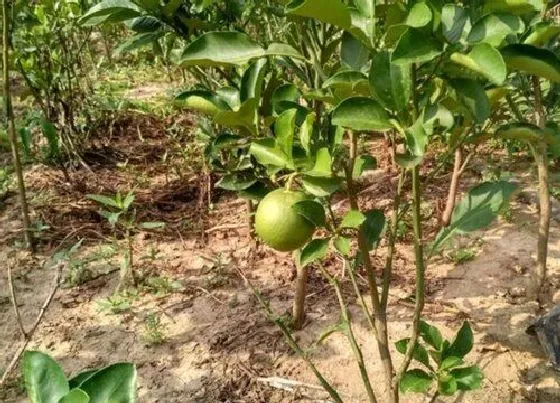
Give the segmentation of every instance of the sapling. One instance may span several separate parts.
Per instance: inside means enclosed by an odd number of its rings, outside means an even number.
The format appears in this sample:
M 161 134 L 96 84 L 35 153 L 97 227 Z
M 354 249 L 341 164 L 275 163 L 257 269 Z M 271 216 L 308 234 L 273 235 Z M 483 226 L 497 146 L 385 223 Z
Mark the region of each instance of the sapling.
M 163 228 L 166 224 L 162 222 L 138 222 L 135 208 L 133 208 L 133 204 L 135 197 L 134 192 L 129 192 L 123 197 L 119 191 L 114 197 L 91 194 L 86 197 L 91 200 L 95 201 L 100 204 L 103 208 L 100 213 L 108 222 L 113 229 L 115 242 L 117 241 L 117 237 L 120 231 L 124 235 L 125 243 L 125 247 L 121 250 L 120 279 L 116 291 L 121 292 L 131 287 L 136 286 L 136 275 L 134 269 L 134 236 L 138 230 L 154 230 Z

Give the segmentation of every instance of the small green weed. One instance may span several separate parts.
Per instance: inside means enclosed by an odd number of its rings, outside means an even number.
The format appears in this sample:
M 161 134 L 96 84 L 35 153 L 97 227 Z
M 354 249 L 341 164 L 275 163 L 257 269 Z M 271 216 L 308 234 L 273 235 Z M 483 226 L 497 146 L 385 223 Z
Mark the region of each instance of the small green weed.
M 108 312 L 112 314 L 118 314 L 127 312 L 131 309 L 133 301 L 138 298 L 136 293 L 129 292 L 124 294 L 118 295 L 114 295 L 98 301 L 98 310 L 101 312 Z
M 157 314 L 152 312 L 147 315 L 145 321 L 144 327 L 143 338 L 146 344 L 151 345 L 158 345 L 163 343 L 166 339 L 166 327 L 161 320 L 161 316 Z
M 454 264 L 459 265 L 472 260 L 475 258 L 476 254 L 475 250 L 468 248 L 462 248 L 451 251 L 449 254 L 449 257 Z

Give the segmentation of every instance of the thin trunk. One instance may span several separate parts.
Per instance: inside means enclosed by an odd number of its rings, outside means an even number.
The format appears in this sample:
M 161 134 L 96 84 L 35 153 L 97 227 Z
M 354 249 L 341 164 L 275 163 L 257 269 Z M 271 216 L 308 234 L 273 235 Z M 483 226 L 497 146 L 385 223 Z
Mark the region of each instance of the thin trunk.
M 361 230 L 358 236 L 359 249 L 362 255 L 363 263 L 367 273 L 367 278 L 370 291 L 370 296 L 375 319 L 376 337 L 381 360 L 384 370 L 385 383 L 387 390 L 388 403 L 398 402 L 398 390 L 392 386 L 393 370 L 392 360 L 390 354 L 386 312 L 382 308 L 374 270 L 369 253 L 369 248 L 364 234 Z M 350 205 L 353 210 L 359 210 L 357 197 L 353 182 L 352 171 L 356 157 L 357 151 L 357 139 L 354 133 L 350 131 L 350 160 L 346 169 L 346 179 L 348 190 L 348 194 Z
M 9 48 L 10 44 L 9 37 L 9 33 L 10 19 L 8 11 L 8 0 L 2 0 L 3 29 L 3 69 L 4 91 L 4 104 L 7 130 L 12 153 L 13 163 L 17 179 L 19 201 L 22 212 L 22 218 L 24 230 L 24 238 L 27 248 L 33 249 L 33 241 L 31 227 L 29 217 L 25 186 L 20 158 L 18 149 L 13 110 L 11 101 L 9 67 Z
M 534 152 L 538 170 L 539 196 L 539 203 L 540 207 L 539 216 L 539 229 L 537 251 L 537 264 L 539 295 L 539 299 L 542 303 L 542 297 L 546 294 L 547 264 L 548 246 L 550 222 L 550 198 L 548 174 L 548 152 L 546 143 L 544 141 L 535 147 Z M 543 129 L 546 125 L 546 118 L 544 109 L 542 103 L 542 97 L 539 78 L 535 76 L 532 78 L 535 97 L 535 120 L 537 125 Z
M 463 151 L 461 146 L 458 146 L 455 151 L 455 156 L 454 167 L 453 171 L 447 200 L 444 212 L 443 212 L 441 220 L 441 227 L 445 227 L 449 225 L 451 218 L 455 205 L 458 185 L 462 171 L 461 170 L 463 162 Z
M 296 281 L 295 295 L 293 305 L 292 316 L 293 314 L 292 323 L 294 330 L 301 330 L 303 326 L 305 319 L 305 304 L 307 284 L 308 272 L 307 267 L 302 267 L 296 262 L 296 268 L 297 272 Z M 293 261 L 299 261 L 296 257 Z

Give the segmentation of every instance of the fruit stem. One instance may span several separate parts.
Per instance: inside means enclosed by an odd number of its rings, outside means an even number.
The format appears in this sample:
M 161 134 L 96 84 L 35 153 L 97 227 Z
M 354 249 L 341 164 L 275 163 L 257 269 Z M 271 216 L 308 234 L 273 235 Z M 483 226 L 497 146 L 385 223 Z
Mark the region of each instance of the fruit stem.
M 297 175 L 297 173 L 293 173 L 288 176 L 285 186 L 285 188 L 287 191 L 291 191 L 292 189 L 294 180 Z

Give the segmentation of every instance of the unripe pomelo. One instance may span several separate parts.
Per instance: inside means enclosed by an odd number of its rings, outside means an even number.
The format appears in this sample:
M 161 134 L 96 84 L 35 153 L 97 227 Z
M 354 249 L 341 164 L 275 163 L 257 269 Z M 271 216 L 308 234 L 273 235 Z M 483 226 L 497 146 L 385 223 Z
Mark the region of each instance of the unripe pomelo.
M 283 189 L 278 189 L 267 194 L 264 199 L 260 202 L 256 212 L 255 221 L 255 229 L 257 234 L 268 246 L 279 251 L 292 251 L 305 245 L 313 234 L 315 228 L 313 224 L 291 208 L 296 203 L 308 199 L 305 193 L 298 191 L 291 191 Z

